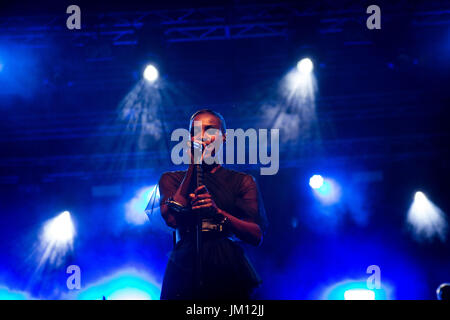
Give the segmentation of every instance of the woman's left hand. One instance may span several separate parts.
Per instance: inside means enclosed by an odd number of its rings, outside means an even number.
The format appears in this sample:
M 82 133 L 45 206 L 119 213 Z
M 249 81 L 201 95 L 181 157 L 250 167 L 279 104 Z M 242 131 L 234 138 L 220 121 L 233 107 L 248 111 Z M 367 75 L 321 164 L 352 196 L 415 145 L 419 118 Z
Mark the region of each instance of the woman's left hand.
M 190 194 L 192 210 L 203 210 L 209 213 L 216 214 L 220 213 L 220 209 L 217 206 L 212 198 L 211 194 L 208 191 L 204 185 L 202 185 L 197 188 L 194 192 Z

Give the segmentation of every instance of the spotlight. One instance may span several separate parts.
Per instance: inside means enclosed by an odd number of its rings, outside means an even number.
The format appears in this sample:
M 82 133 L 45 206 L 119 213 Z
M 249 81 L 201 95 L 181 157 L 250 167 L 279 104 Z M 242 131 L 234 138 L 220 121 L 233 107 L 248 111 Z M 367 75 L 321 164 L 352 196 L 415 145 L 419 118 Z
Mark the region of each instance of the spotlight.
M 297 64 L 297 68 L 300 73 L 305 74 L 310 74 L 313 69 L 313 65 L 312 61 L 308 58 L 302 58 Z
M 53 242 L 59 244 L 63 244 L 71 242 L 73 238 L 74 234 L 74 228 L 69 211 L 64 211 L 56 217 L 47 223 L 44 229 L 44 237 L 47 241 L 51 243 Z
M 322 294 L 320 298 L 327 300 L 387 300 L 391 299 L 390 294 L 391 289 L 387 286 L 383 286 L 379 289 L 368 289 L 366 279 L 361 279 L 359 280 L 344 280 L 340 282 L 334 284 L 326 288 Z
M 94 283 L 89 285 L 84 289 L 78 293 L 76 299 L 81 300 L 97 300 L 103 297 L 107 300 L 154 300 L 159 299 L 161 288 L 160 284 L 151 276 L 134 269 L 123 269 L 112 275 L 103 278 Z
M 351 290 L 346 290 L 344 293 L 344 300 L 375 300 L 375 292 L 371 290 L 365 289 L 349 289 Z
M 0 286 L 0 300 L 27 300 L 31 299 L 26 292 L 15 291 L 3 286 Z
M 419 191 L 418 190 L 415 194 L 414 200 L 418 202 L 420 205 L 424 205 L 425 204 L 427 199 L 423 192 Z
M 340 200 L 341 196 L 341 189 L 339 185 L 336 181 L 332 179 L 327 177 L 323 178 L 321 175 L 316 175 L 310 178 L 310 185 L 312 189 L 314 195 L 322 204 L 327 205 L 331 205 L 336 203 Z
M 147 206 L 151 201 L 155 203 L 159 203 L 159 190 L 156 184 L 151 186 L 145 187 L 139 190 L 133 198 L 125 204 L 125 218 L 128 223 L 134 225 L 142 225 L 148 221 L 148 217 L 146 213 Z
M 54 218 L 45 223 L 40 238 L 40 246 L 39 257 L 40 261 L 36 271 L 38 271 L 48 263 L 56 267 L 60 266 L 64 262 L 64 258 L 67 253 L 73 250 L 73 241 L 75 234 L 75 230 L 69 211 L 64 211 Z
M 159 73 L 157 69 L 153 65 L 149 64 L 150 65 L 147 65 L 144 71 L 143 75 L 146 80 L 152 83 L 158 79 Z
M 414 200 L 408 212 L 407 219 L 408 224 L 412 227 L 417 240 L 431 239 L 437 235 L 442 241 L 445 241 L 447 229 L 447 223 L 445 213 L 430 201 L 426 195 L 422 191 L 417 191 L 414 196 Z
M 314 189 L 318 189 L 322 187 L 324 180 L 322 176 L 320 175 L 314 175 L 310 178 L 309 183 L 309 185 Z

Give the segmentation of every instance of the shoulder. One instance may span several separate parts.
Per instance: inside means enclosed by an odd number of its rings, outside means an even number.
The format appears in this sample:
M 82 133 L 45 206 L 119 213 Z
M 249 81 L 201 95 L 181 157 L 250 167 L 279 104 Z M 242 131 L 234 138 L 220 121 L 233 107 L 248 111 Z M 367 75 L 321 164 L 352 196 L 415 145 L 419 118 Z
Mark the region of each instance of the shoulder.
M 251 175 L 246 173 L 234 170 L 233 169 L 223 168 L 224 172 L 227 176 L 227 178 L 231 180 L 231 181 L 235 181 L 237 187 L 241 188 L 242 187 L 256 186 L 256 182 L 255 178 Z
M 187 171 L 167 171 L 169 172 L 164 172 L 161 176 L 159 180 L 159 185 L 164 184 L 176 182 L 181 181 L 184 176 L 186 172 Z
M 169 171 L 162 173 L 161 178 L 176 177 L 183 176 L 186 172 L 186 170 L 179 170 L 175 171 Z

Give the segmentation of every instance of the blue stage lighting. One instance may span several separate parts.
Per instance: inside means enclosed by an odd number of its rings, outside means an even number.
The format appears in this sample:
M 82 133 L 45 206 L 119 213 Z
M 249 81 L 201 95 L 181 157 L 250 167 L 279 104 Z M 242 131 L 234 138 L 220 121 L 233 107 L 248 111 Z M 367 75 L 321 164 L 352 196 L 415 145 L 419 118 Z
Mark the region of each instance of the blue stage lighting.
M 63 258 L 67 253 L 73 249 L 73 242 L 75 235 L 75 229 L 69 211 L 64 211 L 54 218 L 46 222 L 40 236 L 40 250 L 37 254 L 39 255 L 39 262 L 38 269 L 45 266 L 48 262 L 54 266 L 58 266 L 63 263 Z
M 427 199 L 424 193 L 420 191 L 417 191 L 415 194 L 414 201 L 416 201 L 420 207 L 422 207 L 426 205 Z
M 300 73 L 304 74 L 308 74 L 312 72 L 313 68 L 313 62 L 308 58 L 302 58 L 297 64 L 297 68 Z
M 11 290 L 9 288 L 2 286 L 0 286 L 0 300 L 28 300 L 29 298 L 28 294 L 22 292 Z
M 325 290 L 321 298 L 327 300 L 384 300 L 389 299 L 387 291 L 383 286 L 379 289 L 368 289 L 367 284 L 367 280 L 344 280 L 329 287 Z
M 137 225 L 141 225 L 147 222 L 148 220 L 145 210 L 151 198 L 158 206 L 159 202 L 159 190 L 155 184 L 151 186 L 145 187 L 139 190 L 136 194 L 130 201 L 126 203 L 125 208 L 126 211 L 125 214 L 126 221 L 131 224 Z
M 152 83 L 158 79 L 159 73 L 157 69 L 153 65 L 149 64 L 150 65 L 147 65 L 144 71 L 143 75 L 146 80 Z
M 313 189 L 317 189 L 321 188 L 324 182 L 324 180 L 322 176 L 320 175 L 314 175 L 310 178 L 309 183 L 309 184 Z
M 328 196 L 332 193 L 332 186 L 331 182 L 328 179 L 324 180 L 318 189 L 317 187 L 315 191 L 321 196 L 327 197 Z
M 445 241 L 447 233 L 447 223 L 445 213 L 430 201 L 424 193 L 418 190 L 415 194 L 413 203 L 409 209 L 407 217 L 407 223 L 411 226 L 417 241 L 431 239 L 437 236 L 443 241 Z
M 330 205 L 336 203 L 340 200 L 341 196 L 341 189 L 339 185 L 332 179 L 328 178 L 324 178 L 320 176 L 313 176 L 310 181 L 310 186 L 312 187 L 314 195 L 322 204 L 326 205 Z
M 72 241 L 73 239 L 75 230 L 72 222 L 70 214 L 68 211 L 64 211 L 56 217 L 47 223 L 44 228 L 44 235 L 45 239 L 49 242 L 54 242 L 58 244 L 64 244 Z
M 101 280 L 94 284 L 90 285 L 78 295 L 78 299 L 83 300 L 101 300 L 103 297 L 107 300 L 158 300 L 160 295 L 160 286 L 155 283 L 155 281 L 146 275 L 130 269 L 131 270 L 126 270 L 120 271 L 114 275 Z
M 283 101 L 281 104 L 273 107 L 264 108 L 268 116 L 272 117 L 274 111 L 277 115 L 272 127 L 277 128 L 285 128 L 280 136 L 282 142 L 295 141 L 299 139 L 310 137 L 311 133 L 315 131 L 313 125 L 316 121 L 316 108 L 315 97 L 317 90 L 317 83 L 313 72 L 307 72 L 303 62 L 299 62 L 297 67 L 291 68 L 281 80 L 281 94 Z M 281 107 L 283 105 L 289 105 L 289 112 Z
M 371 290 L 367 289 L 349 289 L 344 292 L 344 300 L 375 300 L 375 292 Z

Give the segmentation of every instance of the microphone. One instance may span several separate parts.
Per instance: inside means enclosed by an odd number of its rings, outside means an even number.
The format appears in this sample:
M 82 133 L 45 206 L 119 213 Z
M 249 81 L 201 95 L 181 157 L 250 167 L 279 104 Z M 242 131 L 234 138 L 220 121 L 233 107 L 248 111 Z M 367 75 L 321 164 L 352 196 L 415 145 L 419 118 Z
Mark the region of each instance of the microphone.
M 196 149 L 202 150 L 202 143 L 195 141 L 193 143 L 193 148 Z
M 191 145 L 192 147 L 192 152 L 194 163 L 195 164 L 201 164 L 202 157 L 203 153 L 203 145 L 202 143 L 197 141 L 193 141 Z
M 193 156 L 194 164 L 202 164 L 203 160 L 204 154 L 209 145 L 213 143 L 216 140 L 214 135 L 210 138 L 212 139 L 200 141 L 196 140 L 195 140 L 191 142 L 191 151 Z

